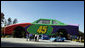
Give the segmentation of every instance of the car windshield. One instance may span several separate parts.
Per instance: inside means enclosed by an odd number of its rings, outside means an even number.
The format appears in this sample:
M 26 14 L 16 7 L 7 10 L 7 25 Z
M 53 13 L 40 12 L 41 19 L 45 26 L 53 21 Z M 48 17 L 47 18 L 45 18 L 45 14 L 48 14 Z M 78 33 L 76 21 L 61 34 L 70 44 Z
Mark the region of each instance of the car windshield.
M 50 24 L 50 20 L 40 20 L 36 23 L 43 24 Z

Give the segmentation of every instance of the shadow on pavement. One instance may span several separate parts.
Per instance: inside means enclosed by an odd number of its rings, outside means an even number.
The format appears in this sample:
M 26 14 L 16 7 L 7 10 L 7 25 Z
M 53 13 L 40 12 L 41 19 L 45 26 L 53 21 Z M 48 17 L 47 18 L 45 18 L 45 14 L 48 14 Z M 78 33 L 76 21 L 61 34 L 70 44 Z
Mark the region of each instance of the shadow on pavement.
M 31 44 L 25 44 L 15 43 L 5 42 L 1 42 L 1 47 L 37 47 L 35 45 Z

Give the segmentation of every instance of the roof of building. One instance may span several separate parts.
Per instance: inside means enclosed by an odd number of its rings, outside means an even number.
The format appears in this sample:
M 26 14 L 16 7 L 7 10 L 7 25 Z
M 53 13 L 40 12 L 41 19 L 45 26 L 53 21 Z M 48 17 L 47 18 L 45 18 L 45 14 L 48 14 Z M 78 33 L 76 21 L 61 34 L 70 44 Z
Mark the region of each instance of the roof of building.
M 53 25 L 68 25 L 66 24 L 54 19 L 38 19 L 41 20 L 53 20 L 57 22 L 58 23 Z M 32 23 L 35 23 L 39 20 L 37 20 Z

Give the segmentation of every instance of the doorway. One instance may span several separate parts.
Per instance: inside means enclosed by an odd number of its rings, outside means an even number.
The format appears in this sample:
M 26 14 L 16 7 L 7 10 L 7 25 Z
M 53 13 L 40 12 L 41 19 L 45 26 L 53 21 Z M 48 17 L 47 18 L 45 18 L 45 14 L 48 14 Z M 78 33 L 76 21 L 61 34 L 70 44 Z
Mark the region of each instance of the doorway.
M 61 37 L 65 37 L 67 39 L 69 38 L 67 36 L 68 34 L 66 29 L 59 29 L 58 31 L 57 29 L 58 37 L 60 34 Z
M 18 26 L 14 29 L 13 34 L 14 39 L 15 38 L 19 38 L 26 37 L 26 35 L 25 28 L 20 26 Z

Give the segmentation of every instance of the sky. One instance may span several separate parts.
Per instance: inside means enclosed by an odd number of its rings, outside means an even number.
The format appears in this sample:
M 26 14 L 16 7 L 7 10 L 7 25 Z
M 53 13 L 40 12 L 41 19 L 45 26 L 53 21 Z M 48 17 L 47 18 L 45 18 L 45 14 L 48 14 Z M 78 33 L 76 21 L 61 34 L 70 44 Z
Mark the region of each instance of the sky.
M 51 19 L 55 19 L 62 22 L 66 24 L 79 24 L 79 30 L 83 32 L 84 32 L 84 1 L 1 1 L 1 13 L 2 11 L 5 15 L 5 18 L 8 19 L 9 17 L 12 18 L 12 22 L 15 18 L 18 19 L 18 23 L 31 23 L 35 21 L 36 20 L 41 19 L 39 18 Z

